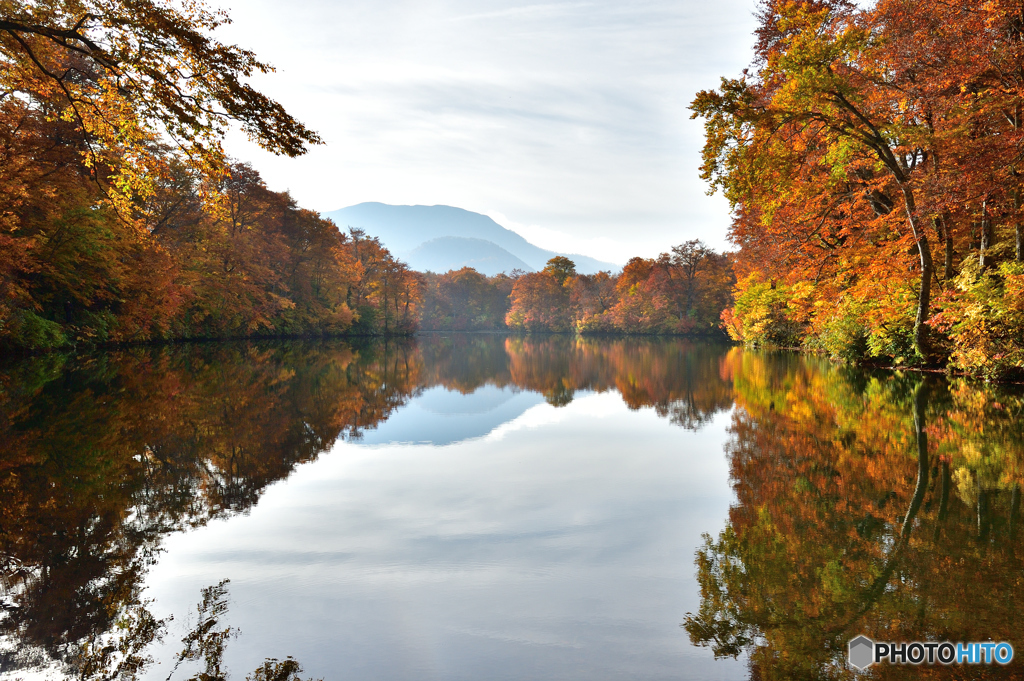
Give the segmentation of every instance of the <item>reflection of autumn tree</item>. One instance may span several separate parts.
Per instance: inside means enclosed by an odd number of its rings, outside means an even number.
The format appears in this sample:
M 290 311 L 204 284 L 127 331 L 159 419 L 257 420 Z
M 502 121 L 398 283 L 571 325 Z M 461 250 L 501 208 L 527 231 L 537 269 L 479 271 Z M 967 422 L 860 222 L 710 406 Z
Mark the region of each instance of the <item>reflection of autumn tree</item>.
M 442 385 L 448 389 L 468 394 L 487 384 L 502 387 L 513 385 L 504 335 L 476 334 L 456 334 L 449 336 L 427 336 L 419 338 L 417 345 L 423 359 L 424 366 L 423 373 L 424 387 Z
M 789 355 L 768 356 L 732 351 L 728 360 L 738 400 L 728 452 L 737 499 L 727 527 L 715 541 L 710 536 L 696 558 L 702 596 L 701 611 L 686 618 L 691 639 L 726 657 L 748 649 L 759 679 L 846 678 L 845 645 L 860 632 L 879 640 L 1007 640 L 1018 645 L 1020 619 L 1015 601 L 1021 594 L 1018 522 L 1022 432 L 1018 416 L 1024 401 L 965 384 L 925 383 L 899 375 L 871 375 Z M 1010 670 L 957 667 L 889 668 L 876 672 L 889 679 L 925 675 L 1013 676 Z
M 599 390 L 608 388 L 607 384 L 595 386 L 593 378 L 585 364 L 575 360 L 575 340 L 568 337 L 553 336 L 537 340 L 511 339 L 506 341 L 511 377 L 515 385 L 543 393 L 547 401 L 554 406 L 564 406 L 571 402 L 576 390 L 594 388 Z
M 166 637 L 173 616 L 163 620 L 155 619 L 142 602 L 134 601 L 123 608 L 115 630 L 95 635 L 76 652 L 70 667 L 80 681 L 139 681 L 156 661 L 150 653 L 150 645 Z M 201 601 L 196 605 L 195 619 L 185 618 L 192 625 L 181 638 L 181 649 L 167 661 L 171 670 L 165 679 L 185 679 L 190 670 L 199 669 L 187 681 L 227 681 L 231 676 L 224 659 L 227 644 L 241 632 L 223 622 L 230 608 L 227 585 L 230 580 L 225 580 L 201 590 Z M 246 681 L 301 681 L 302 666 L 290 656 L 283 660 L 268 658 L 246 677 Z
M 314 459 L 339 438 L 355 436 L 380 422 L 408 398 L 418 381 L 419 362 L 409 360 L 410 346 L 392 343 L 353 350 L 346 346 L 240 345 L 138 351 L 107 355 L 58 372 L 48 358 L 3 377 L 0 437 L 7 444 L 0 460 L 0 567 L 6 598 L 12 600 L 0 624 L 4 632 L 57 658 L 67 659 L 78 642 L 113 625 L 125 604 L 137 602 L 141 577 L 166 533 L 202 524 L 216 515 L 247 510 L 269 484 L 287 476 L 296 464 Z
M 723 345 L 693 343 L 682 339 L 582 339 L 565 336 L 509 337 L 498 335 L 425 336 L 419 340 L 418 347 L 424 359 L 424 387 L 439 385 L 468 394 L 483 385 L 510 386 L 540 392 L 556 407 L 568 404 L 577 390 L 605 391 L 615 389 L 631 409 L 653 407 L 659 415 L 685 427 L 698 428 L 718 412 L 726 409 L 732 404 L 732 390 L 728 366 L 722 363 L 728 349 Z
M 591 340 L 553 336 L 541 339 L 510 339 L 506 341 L 513 383 L 517 385 L 544 393 L 549 402 L 557 406 L 568 403 L 576 390 L 617 390 L 631 409 L 654 407 L 658 414 L 686 427 L 698 428 L 715 414 L 728 408 L 732 401 L 731 388 L 719 366 L 726 347 L 693 343 L 678 339 L 655 341 L 637 339 Z
M 696 428 L 731 404 L 731 367 L 725 347 L 692 344 L 680 339 L 622 339 L 606 342 L 558 337 L 519 339 L 485 334 L 370 343 L 360 346 L 325 343 L 248 343 L 149 348 L 77 358 L 74 364 L 57 355 L 25 361 L 0 372 L 0 565 L 0 657 L 13 640 L 19 653 L 3 664 L 21 664 L 34 652 L 72 664 L 84 644 L 109 631 L 120 621 L 144 630 L 149 625 L 139 586 L 165 535 L 251 508 L 270 484 L 287 477 L 296 465 L 313 460 L 340 438 L 358 439 L 363 430 L 378 425 L 420 389 L 436 385 L 468 394 L 485 384 L 539 391 L 555 406 L 567 404 L 577 390 L 619 390 L 630 409 L 649 407 L 682 426 Z

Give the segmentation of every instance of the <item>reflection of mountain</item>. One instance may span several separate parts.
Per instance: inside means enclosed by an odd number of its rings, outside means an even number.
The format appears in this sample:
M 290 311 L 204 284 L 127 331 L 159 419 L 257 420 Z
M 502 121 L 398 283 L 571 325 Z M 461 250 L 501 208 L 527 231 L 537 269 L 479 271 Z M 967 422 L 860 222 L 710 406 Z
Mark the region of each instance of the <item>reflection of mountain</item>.
M 64 366 L 59 355 L 24 360 L 0 372 L 0 652 L 0 670 L 18 669 L 35 653 L 72 664 L 87 642 L 110 629 L 129 611 L 140 613 L 139 586 L 164 537 L 225 515 L 249 511 L 270 485 L 289 476 L 296 466 L 313 460 L 341 439 L 367 442 L 430 442 L 437 445 L 483 436 L 543 401 L 557 407 L 570 403 L 578 390 L 618 390 L 631 408 L 650 407 L 678 424 L 695 428 L 731 404 L 731 387 L 719 368 L 726 349 L 676 340 L 578 341 L 564 337 L 529 340 L 476 334 L 351 346 L 341 342 L 233 343 L 151 347 L 78 358 Z
M 574 261 L 580 273 L 594 273 L 598 271 L 620 269 L 614 264 L 575 254 L 557 253 L 537 247 L 513 231 L 503 227 L 484 215 L 448 206 L 398 206 L 369 202 L 323 214 L 335 221 L 340 228 L 357 227 L 380 239 L 393 252 L 417 270 L 442 272 L 468 265 L 487 275 L 513 269 L 540 270 L 550 258 L 565 254 Z
M 535 392 L 485 385 L 470 393 L 463 393 L 438 386 L 428 389 L 411 399 L 409 403 L 376 429 L 364 431 L 360 441 L 366 444 L 405 442 L 420 444 L 444 445 L 487 435 L 498 426 L 513 420 L 531 407 L 544 402 L 543 396 Z

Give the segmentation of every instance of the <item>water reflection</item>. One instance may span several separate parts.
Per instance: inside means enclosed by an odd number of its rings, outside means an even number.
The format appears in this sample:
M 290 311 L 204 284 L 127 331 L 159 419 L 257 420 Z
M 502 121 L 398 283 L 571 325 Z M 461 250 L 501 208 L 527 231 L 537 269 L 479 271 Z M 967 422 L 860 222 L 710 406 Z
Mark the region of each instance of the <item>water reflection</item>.
M 51 355 L 0 369 L 0 673 L 53 663 L 78 678 L 102 678 L 85 664 L 90 651 L 130 637 L 140 652 L 157 637 L 145 580 L 193 569 L 187 561 L 211 556 L 199 586 L 229 577 L 247 601 L 268 604 L 246 616 L 253 633 L 278 622 L 298 593 L 332 604 L 332 617 L 307 612 L 294 624 L 296 649 L 257 652 L 246 660 L 294 654 L 319 676 L 343 659 L 358 678 L 443 677 L 437 650 L 447 650 L 467 678 L 573 677 L 694 678 L 847 678 L 845 641 L 860 632 L 880 640 L 1009 640 L 1022 653 L 1016 602 L 1024 575 L 1020 559 L 1020 485 L 1024 476 L 1024 398 L 1020 393 L 963 382 L 843 368 L 810 358 L 670 340 L 536 338 L 459 335 L 380 344 L 304 343 L 212 344 L 139 349 L 70 359 Z M 680 588 L 659 566 L 689 576 L 687 539 L 668 524 L 684 519 L 686 532 L 712 531 L 696 557 L 700 596 L 666 597 Z M 875 668 L 868 676 L 1013 677 L 1013 667 Z M 369 640 L 395 651 L 409 645 L 431 648 L 431 661 L 384 669 L 362 658 Z M 699 658 L 664 653 L 688 638 L 676 626 L 685 611 L 689 639 L 724 658 L 741 655 L 750 667 L 703 666 Z M 426 620 L 445 608 L 458 610 L 428 642 L 421 632 L 391 630 L 403 618 Z M 381 615 L 407 595 L 410 583 L 433 584 L 414 599 L 421 614 Z M 734 500 L 729 510 L 712 489 L 724 448 Z M 209 533 L 187 552 L 161 552 L 197 527 Z M 640 611 L 671 619 L 672 638 L 639 616 Z M 317 661 L 327 647 L 341 656 Z M 442 453 L 425 459 L 422 444 Z M 600 643 L 580 649 L 580 636 Z
M 749 651 L 753 679 L 840 679 L 854 676 L 845 663 L 846 641 L 862 633 L 878 641 L 1008 641 L 1021 651 L 1019 603 L 1024 576 L 1018 532 L 1024 439 L 1024 398 L 1017 392 L 928 377 L 841 369 L 796 356 L 735 353 L 729 359 L 737 403 L 727 449 L 737 501 L 730 511 L 728 527 L 716 538 L 708 536 L 697 558 L 702 601 L 700 610 L 684 623 L 694 643 L 711 646 L 718 657 Z M 1019 678 L 1021 664 L 1008 667 L 874 667 L 868 675 L 879 678 Z
M 415 390 L 419 362 L 411 361 L 409 345 L 367 348 L 358 353 L 343 345 L 326 348 L 301 345 L 208 345 L 141 350 L 68 360 L 53 356 L 19 363 L 1 375 L 0 439 L 5 443 L 0 468 L 0 570 L 3 581 L 4 615 L 0 630 L 17 640 L 17 649 L 4 651 L 0 664 L 10 667 L 45 656 L 73 666 L 96 636 L 112 629 L 122 614 L 139 605 L 141 581 L 165 534 L 201 525 L 220 515 L 247 511 L 269 484 L 288 475 L 295 465 L 312 460 L 338 438 L 355 436 L 384 419 Z
M 0 439 L 4 444 L 0 466 L 0 571 L 3 590 L 1 630 L 7 642 L 0 656 L 0 670 L 7 671 L 52 658 L 78 676 L 83 652 L 124 618 L 144 611 L 140 586 L 166 535 L 205 525 L 213 519 L 249 511 L 269 485 L 288 476 L 298 464 L 311 462 L 338 441 L 382 441 L 376 429 L 413 397 L 443 391 L 484 396 L 500 388 L 496 420 L 466 419 L 463 431 L 443 427 L 434 436 L 412 422 L 407 439 L 444 443 L 483 435 L 537 403 L 536 393 L 555 406 L 569 404 L 578 391 L 623 390 L 632 408 L 650 405 L 692 427 L 729 406 L 728 392 L 712 358 L 724 350 L 682 343 L 582 343 L 563 338 L 523 341 L 494 336 L 465 336 L 350 346 L 342 343 L 212 344 L 139 349 L 71 359 L 55 356 L 16 362 L 0 373 Z

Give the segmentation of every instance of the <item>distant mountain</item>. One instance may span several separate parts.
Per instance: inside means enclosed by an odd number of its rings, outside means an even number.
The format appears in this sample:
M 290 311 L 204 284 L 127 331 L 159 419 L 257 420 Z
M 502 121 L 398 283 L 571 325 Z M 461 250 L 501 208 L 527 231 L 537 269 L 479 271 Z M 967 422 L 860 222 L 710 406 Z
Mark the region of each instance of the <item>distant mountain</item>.
M 334 221 L 342 229 L 357 227 L 380 239 L 385 246 L 415 269 L 442 272 L 468 265 L 488 275 L 517 268 L 532 271 L 542 269 L 550 258 L 563 255 L 573 260 L 579 273 L 593 273 L 603 270 L 619 270 L 617 265 L 578 254 L 558 253 L 539 248 L 513 231 L 503 227 L 487 216 L 451 206 L 396 206 L 373 202 L 367 202 L 322 214 Z
M 489 276 L 502 272 L 510 272 L 515 269 L 531 272 L 534 268 L 491 241 L 474 238 L 448 236 L 432 239 L 420 245 L 407 254 L 404 259 L 413 269 L 421 271 L 446 272 L 451 269 L 460 269 L 467 266 Z

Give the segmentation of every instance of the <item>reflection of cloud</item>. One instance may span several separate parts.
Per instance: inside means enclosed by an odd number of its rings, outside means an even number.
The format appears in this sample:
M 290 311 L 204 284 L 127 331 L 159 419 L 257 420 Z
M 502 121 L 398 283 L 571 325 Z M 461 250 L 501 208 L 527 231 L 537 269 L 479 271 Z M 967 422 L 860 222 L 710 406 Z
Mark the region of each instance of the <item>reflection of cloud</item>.
M 492 441 L 504 440 L 510 434 L 521 430 L 538 428 L 543 426 L 552 425 L 564 420 L 566 413 L 547 404 L 539 404 L 525 412 L 514 420 L 503 424 L 492 430 L 486 439 Z
M 744 663 L 714 663 L 708 651 L 691 648 L 677 626 L 682 613 L 698 608 L 698 589 L 689 566 L 702 531 L 715 532 L 725 518 L 731 496 L 723 454 L 727 417 L 697 435 L 676 428 L 650 410 L 630 412 L 615 392 L 585 394 L 562 409 L 538 404 L 487 437 L 443 447 L 337 445 L 333 453 L 295 471 L 289 481 L 273 486 L 249 515 L 169 538 L 166 552 L 150 578 L 158 609 L 187 606 L 195 587 L 215 575 L 232 577 L 233 619 L 244 633 L 229 651 L 237 668 L 252 668 L 266 654 L 294 654 L 315 678 L 343 668 L 351 678 L 594 679 L 607 678 L 679 679 L 683 669 L 702 678 L 744 679 Z

